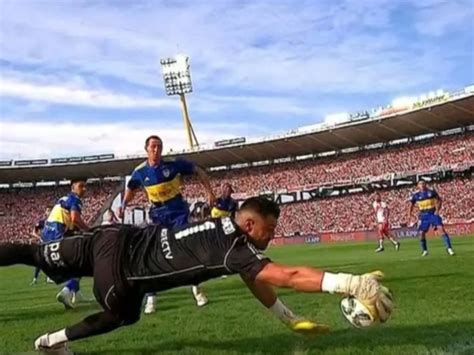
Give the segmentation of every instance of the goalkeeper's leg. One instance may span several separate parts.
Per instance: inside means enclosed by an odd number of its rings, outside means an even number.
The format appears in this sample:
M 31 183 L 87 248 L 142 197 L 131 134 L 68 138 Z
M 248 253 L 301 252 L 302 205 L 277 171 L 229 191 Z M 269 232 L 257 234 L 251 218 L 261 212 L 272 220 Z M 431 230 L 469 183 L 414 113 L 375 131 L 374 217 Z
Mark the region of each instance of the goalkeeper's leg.
M 0 244 L 0 266 L 9 266 L 17 264 L 22 264 L 30 266 L 40 266 L 40 260 L 39 245 L 33 244 L 34 245 L 19 244 L 9 243 Z
M 81 339 L 109 332 L 117 328 L 122 325 L 122 321 L 119 316 L 109 311 L 104 311 L 89 316 L 80 322 L 72 326 L 50 333 L 45 334 L 36 339 L 35 344 L 35 349 L 38 350 L 52 348 L 70 341 Z
M 47 333 L 39 337 L 35 342 L 35 349 L 44 349 L 53 348 L 61 345 L 67 342 L 99 335 L 110 332 L 122 326 L 136 323 L 140 317 L 141 302 L 143 298 L 144 294 L 135 289 L 124 289 L 118 284 L 105 284 L 97 285 L 97 279 L 95 279 L 94 292 L 97 300 L 104 309 L 104 311 L 88 316 L 78 323 L 52 333 Z

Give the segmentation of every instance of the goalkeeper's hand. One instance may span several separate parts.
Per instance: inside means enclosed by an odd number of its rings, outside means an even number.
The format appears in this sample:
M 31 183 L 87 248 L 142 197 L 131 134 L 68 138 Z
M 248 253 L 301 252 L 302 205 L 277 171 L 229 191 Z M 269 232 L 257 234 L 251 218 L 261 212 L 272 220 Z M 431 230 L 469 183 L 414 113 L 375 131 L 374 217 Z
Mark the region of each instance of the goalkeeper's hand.
M 355 275 L 351 277 L 349 288 L 349 294 L 354 296 L 364 304 L 370 310 L 372 314 L 377 315 L 380 322 L 385 322 L 390 316 L 393 310 L 393 300 L 392 295 L 388 288 L 379 283 L 385 275 L 380 271 L 373 271 L 373 272 L 360 275 Z
M 320 324 L 316 324 L 315 322 L 309 320 L 303 319 L 295 319 L 297 320 L 290 321 L 287 325 L 290 329 L 296 333 L 301 334 L 308 336 L 316 336 L 316 335 L 328 333 L 330 329 L 327 325 Z

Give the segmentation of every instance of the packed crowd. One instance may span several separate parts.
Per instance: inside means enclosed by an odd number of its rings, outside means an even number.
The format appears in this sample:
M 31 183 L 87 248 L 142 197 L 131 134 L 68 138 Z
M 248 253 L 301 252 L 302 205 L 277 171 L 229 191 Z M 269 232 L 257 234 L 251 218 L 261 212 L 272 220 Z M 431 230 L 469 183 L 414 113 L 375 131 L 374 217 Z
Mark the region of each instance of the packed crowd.
M 349 181 L 363 177 L 413 171 L 425 171 L 430 169 L 474 162 L 474 133 L 447 137 L 415 143 L 309 160 L 258 167 L 216 172 L 210 174 L 211 180 L 216 192 L 220 192 L 221 182 L 230 182 L 236 192 L 254 195 L 264 191 L 274 191 L 283 189 L 296 190 L 309 185 L 325 185 Z M 369 196 L 364 193 L 347 196 L 330 198 L 308 202 L 294 203 L 283 207 L 280 235 L 291 235 L 297 232 L 306 233 L 323 230 L 332 231 L 367 229 L 371 223 Z M 43 187 L 32 189 L 28 188 L 5 190 L 0 190 L 0 240 L 17 240 L 30 241 L 34 239 L 30 234 L 34 225 L 44 214 L 46 208 L 52 206 L 57 199 L 67 193 L 69 187 Z M 472 181 L 456 180 L 440 185 L 440 192 L 447 197 L 444 209 L 446 219 L 465 218 L 473 205 Z M 98 212 L 118 183 L 109 182 L 89 185 L 83 203 L 84 207 L 83 214 L 85 220 L 90 221 Z M 393 220 L 400 221 L 404 218 L 408 189 L 398 189 L 382 193 L 393 206 Z M 203 189 L 193 177 L 186 181 L 183 194 L 190 201 L 203 198 Z M 142 190 L 135 198 L 133 205 L 146 206 L 146 197 Z
M 297 234 L 309 234 L 328 231 L 337 232 L 373 229 L 375 225 L 374 213 L 372 209 L 373 197 L 369 192 L 353 194 L 288 204 L 283 205 L 280 222 L 276 234 L 280 236 L 291 236 Z M 461 220 L 474 221 L 474 214 L 472 206 L 474 206 L 474 183 L 472 179 L 464 178 L 438 183 L 433 185 L 443 199 L 441 214 L 444 219 L 445 223 L 453 223 Z M 407 221 L 410 194 L 415 190 L 407 187 L 390 190 L 381 190 L 382 201 L 386 201 L 390 209 L 390 221 L 393 226 L 399 226 L 415 220 Z
M 37 239 L 32 234 L 34 225 L 41 219 L 45 218 L 45 212 L 47 208 L 51 208 L 59 198 L 65 195 L 69 192 L 69 186 L 52 187 L 19 188 L 8 190 L 0 190 L 0 240 L 5 241 L 13 241 L 32 242 Z M 105 202 L 110 196 L 116 183 L 89 184 L 85 196 L 82 200 L 83 204 L 82 216 L 86 222 L 90 222 L 96 215 Z
M 312 160 L 241 169 L 211 173 L 212 184 L 217 188 L 222 181 L 230 182 L 236 191 L 254 194 L 264 191 L 273 191 L 281 189 L 296 190 L 303 186 L 336 184 L 370 176 L 379 176 L 391 173 L 422 171 L 459 164 L 474 162 L 474 134 L 470 133 L 466 135 L 446 137 L 438 139 L 381 149 L 376 149 Z M 189 198 L 203 198 L 202 189 L 197 181 L 190 179 L 185 189 L 185 195 Z

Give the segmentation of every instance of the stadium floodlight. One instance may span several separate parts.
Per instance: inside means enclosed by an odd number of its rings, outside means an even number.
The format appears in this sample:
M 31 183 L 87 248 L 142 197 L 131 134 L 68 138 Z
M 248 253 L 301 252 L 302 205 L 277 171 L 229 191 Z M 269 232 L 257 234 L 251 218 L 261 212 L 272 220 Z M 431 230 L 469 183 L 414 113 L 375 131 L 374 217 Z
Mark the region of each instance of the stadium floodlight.
M 190 70 L 189 57 L 182 55 L 176 55 L 178 56 L 162 59 L 160 61 L 165 89 L 165 91 L 168 96 L 179 95 L 181 103 L 184 123 L 190 148 L 192 148 L 199 145 L 189 117 L 185 95 L 193 91 Z

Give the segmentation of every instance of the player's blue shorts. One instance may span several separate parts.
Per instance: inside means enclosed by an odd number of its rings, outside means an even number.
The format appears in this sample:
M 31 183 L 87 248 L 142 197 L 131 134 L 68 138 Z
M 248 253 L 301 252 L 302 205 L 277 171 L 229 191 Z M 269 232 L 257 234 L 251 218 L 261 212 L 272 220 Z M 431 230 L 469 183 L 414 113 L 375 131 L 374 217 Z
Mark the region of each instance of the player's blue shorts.
M 150 208 L 149 215 L 151 220 L 153 224 L 158 224 L 166 228 L 171 229 L 177 229 L 185 227 L 189 224 L 189 208 L 178 210 L 171 210 L 167 208 L 161 207 L 155 208 Z
M 419 224 L 418 229 L 423 232 L 424 232 L 428 231 L 430 227 L 436 227 L 444 225 L 442 219 L 439 215 L 435 214 L 428 214 L 426 215 L 420 215 L 419 220 Z
M 45 243 L 47 243 L 59 240 L 60 239 L 63 237 L 63 234 L 60 234 L 54 231 L 43 230 L 42 234 L 41 235 L 41 241 Z
M 67 232 L 65 226 L 62 224 L 54 222 L 46 222 L 41 234 L 41 240 L 46 243 L 55 241 L 61 239 Z

